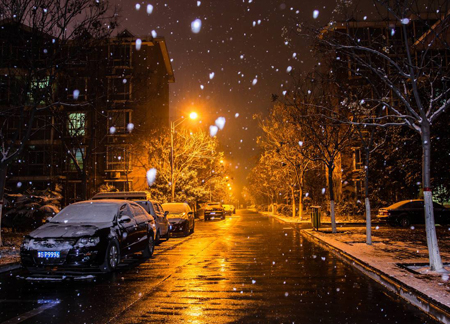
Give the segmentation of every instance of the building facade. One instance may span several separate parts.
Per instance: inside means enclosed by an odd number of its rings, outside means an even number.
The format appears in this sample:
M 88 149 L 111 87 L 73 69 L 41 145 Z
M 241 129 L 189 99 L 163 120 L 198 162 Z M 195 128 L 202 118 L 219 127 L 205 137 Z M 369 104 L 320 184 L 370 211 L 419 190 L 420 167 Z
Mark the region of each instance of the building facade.
M 2 112 L 2 133 L 6 141 L 13 141 L 22 138 L 22 134 L 28 130 L 27 124 L 31 110 L 35 113 L 26 147 L 20 157 L 8 167 L 6 191 L 12 192 L 59 187 L 62 192 L 66 204 L 88 198 L 100 190 L 101 186 L 113 186 L 119 190 L 133 190 L 136 177 L 146 177 L 140 172 L 132 172 L 133 148 L 148 138 L 151 130 L 162 129 L 169 126 L 169 84 L 175 81 L 166 43 L 163 37 L 138 38 L 126 30 L 111 38 L 94 41 L 88 34 L 59 46 L 49 35 L 37 35 L 25 26 L 3 21 L 0 26 L 1 57 L 0 68 L 3 72 L 0 82 L 0 108 Z M 14 96 L 24 96 L 24 90 L 18 90 L 29 87 L 25 94 L 30 93 L 29 99 L 23 101 L 15 100 Z M 31 51 L 37 55 L 16 59 L 18 53 Z M 23 40 L 40 38 L 40 43 L 30 48 L 30 43 Z M 36 77 L 40 62 L 46 66 L 41 77 Z M 16 82 L 28 78 L 22 85 Z M 41 101 L 39 90 L 43 92 Z

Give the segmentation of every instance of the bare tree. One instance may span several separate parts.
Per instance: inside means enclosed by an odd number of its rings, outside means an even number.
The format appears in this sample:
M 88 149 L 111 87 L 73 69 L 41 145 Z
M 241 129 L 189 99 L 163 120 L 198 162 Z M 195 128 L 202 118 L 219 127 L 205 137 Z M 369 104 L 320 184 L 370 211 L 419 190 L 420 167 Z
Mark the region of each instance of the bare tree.
M 356 123 L 383 127 L 392 126 L 407 126 L 419 134 L 421 138 L 423 156 L 422 163 L 422 183 L 425 205 L 425 218 L 430 268 L 437 271 L 444 271 L 439 251 L 435 227 L 431 178 L 430 174 L 431 130 L 433 123 L 445 113 L 450 105 L 449 70 L 446 58 L 450 50 L 448 42 L 450 19 L 448 1 L 439 2 L 431 1 L 427 4 L 428 12 L 424 13 L 420 1 L 412 0 L 399 1 L 401 0 L 388 1 L 380 0 L 375 2 L 379 15 L 371 28 L 366 22 L 348 21 L 343 24 L 333 23 L 315 34 L 321 45 L 330 50 L 329 54 L 334 55 L 335 61 L 343 61 L 339 68 L 347 70 L 347 77 L 360 79 L 363 74 L 377 80 L 378 93 L 373 92 L 371 96 L 358 98 L 360 102 L 371 103 L 371 107 L 383 107 L 384 114 L 378 115 L 369 111 L 366 119 Z
M 317 73 L 304 76 L 300 76 L 295 80 L 293 90 L 283 100 L 286 111 L 290 114 L 291 122 L 296 124 L 302 139 L 299 143 L 303 148 L 300 152 L 308 159 L 314 162 L 319 162 L 323 164 L 327 171 L 328 192 L 330 203 L 330 211 L 333 233 L 336 233 L 335 206 L 335 192 L 333 175 L 336 167 L 336 163 L 343 152 L 347 149 L 351 142 L 354 132 L 353 125 L 341 123 L 338 117 L 342 114 L 339 103 L 339 95 L 335 88 L 330 82 L 327 76 Z

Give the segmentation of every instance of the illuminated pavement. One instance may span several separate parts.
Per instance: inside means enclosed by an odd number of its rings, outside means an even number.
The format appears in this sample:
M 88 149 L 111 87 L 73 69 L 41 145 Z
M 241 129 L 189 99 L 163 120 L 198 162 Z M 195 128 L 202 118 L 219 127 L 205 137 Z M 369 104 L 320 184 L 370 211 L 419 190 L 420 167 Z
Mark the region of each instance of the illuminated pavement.
M 303 239 L 295 229 L 274 219 L 246 211 L 242 211 L 225 221 L 197 222 L 195 233 L 187 238 L 172 238 L 158 247 L 153 258 L 140 264 L 135 260 L 128 260 L 121 270 L 90 283 L 29 283 L 17 280 L 14 274 L 0 276 L 0 324 L 10 323 L 217 323 L 435 323 L 411 306 L 391 295 L 378 285 L 327 252 Z

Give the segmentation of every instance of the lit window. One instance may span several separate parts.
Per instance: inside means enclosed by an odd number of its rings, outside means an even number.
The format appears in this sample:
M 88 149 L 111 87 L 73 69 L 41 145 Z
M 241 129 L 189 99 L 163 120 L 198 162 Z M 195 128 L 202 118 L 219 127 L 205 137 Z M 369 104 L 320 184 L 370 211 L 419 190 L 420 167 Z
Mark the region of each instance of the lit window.
M 68 117 L 68 126 L 67 126 L 69 133 L 70 136 L 84 136 L 85 134 L 86 118 L 86 114 L 77 112 L 78 113 L 70 113 Z

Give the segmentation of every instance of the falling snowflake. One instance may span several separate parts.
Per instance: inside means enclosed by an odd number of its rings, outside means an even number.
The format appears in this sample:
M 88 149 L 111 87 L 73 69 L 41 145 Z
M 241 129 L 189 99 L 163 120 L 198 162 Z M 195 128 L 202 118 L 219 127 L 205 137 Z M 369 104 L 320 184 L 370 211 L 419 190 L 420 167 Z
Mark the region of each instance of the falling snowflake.
M 78 100 L 80 92 L 80 91 L 76 89 L 76 90 L 73 91 L 73 96 L 74 100 Z
M 212 126 L 209 127 L 210 132 L 210 136 L 214 137 L 214 135 L 215 137 L 218 131 L 219 130 L 217 126 L 212 125 Z
M 313 18 L 316 19 L 318 18 L 319 14 L 319 10 L 314 10 L 313 13 Z
M 155 168 L 151 168 L 153 169 L 148 170 L 146 174 L 147 182 L 150 188 L 155 181 L 156 179 L 157 170 Z
M 128 133 L 129 131 L 131 133 L 133 131 L 134 127 L 135 127 L 133 123 L 129 123 L 127 126 Z
M 215 124 L 221 131 L 224 127 L 226 122 L 226 119 L 223 117 L 220 117 L 216 119 Z
M 110 128 L 110 134 L 112 135 L 116 132 L 116 128 L 113 126 L 111 127 Z
M 203 22 L 199 19 L 194 19 L 196 20 L 192 21 L 191 25 L 191 29 L 193 33 L 199 33 L 201 29 L 202 23 Z
M 150 15 L 153 11 L 153 5 L 149 4 L 147 6 L 147 14 Z
M 138 52 L 141 48 L 142 44 L 142 40 L 138 38 L 137 40 L 136 38 L 136 49 Z
M 212 80 L 214 78 L 215 74 L 214 72 L 211 72 L 209 75 L 210 80 Z

